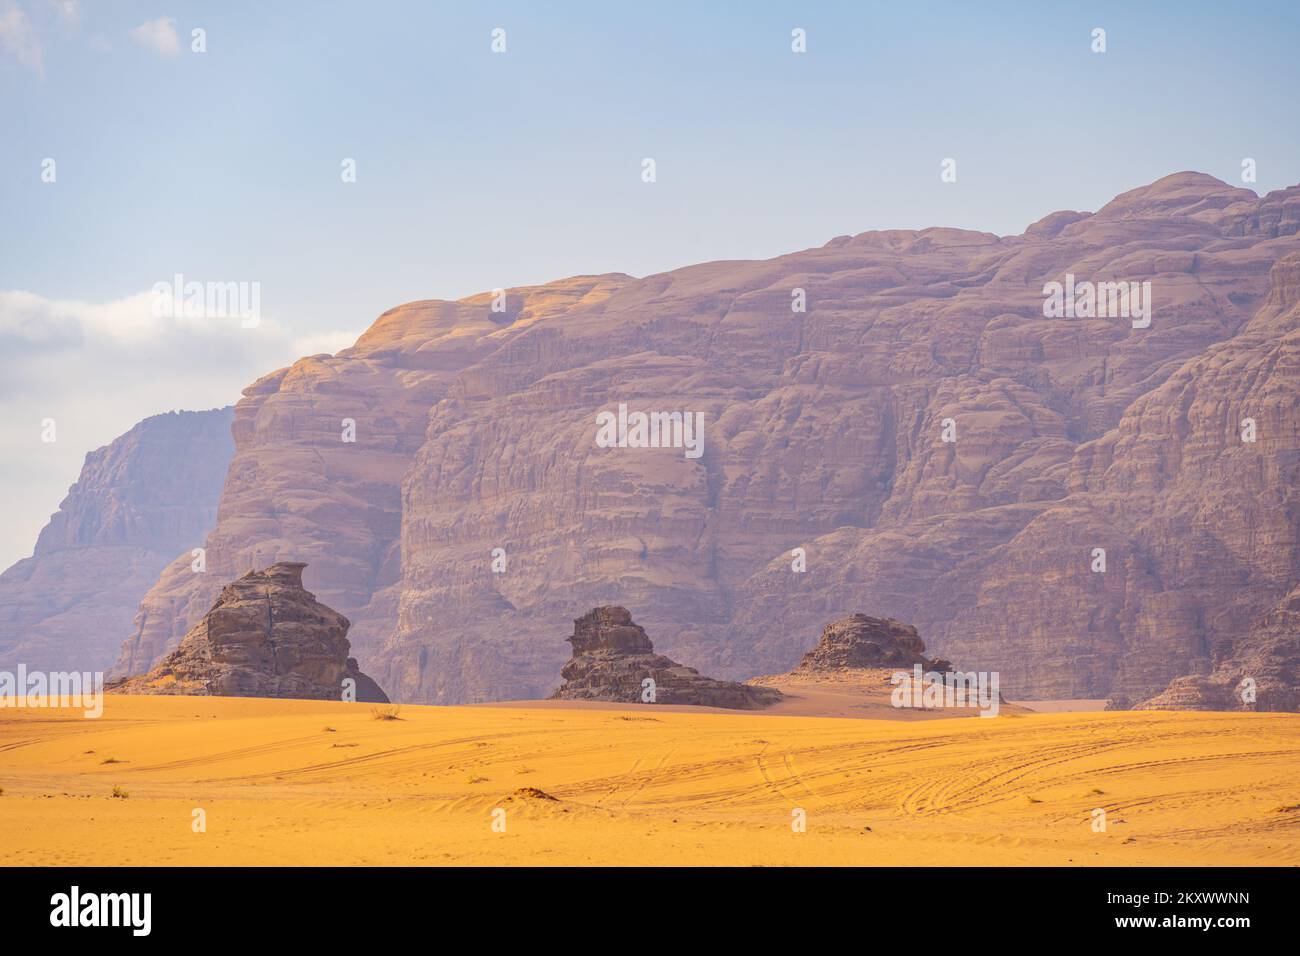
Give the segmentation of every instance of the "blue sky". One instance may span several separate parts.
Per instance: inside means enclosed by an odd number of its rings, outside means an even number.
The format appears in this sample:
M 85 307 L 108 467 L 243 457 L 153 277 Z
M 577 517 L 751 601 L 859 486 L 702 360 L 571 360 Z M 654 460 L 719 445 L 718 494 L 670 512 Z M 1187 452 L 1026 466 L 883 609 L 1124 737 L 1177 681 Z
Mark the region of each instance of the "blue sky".
M 0 402 L 1 492 L 21 505 L 0 519 L 0 567 L 29 551 L 37 529 L 74 479 L 83 454 L 151 412 L 234 402 L 242 386 L 305 350 L 336 349 L 391 305 L 594 272 L 651 273 L 709 259 L 769 257 L 868 229 L 946 225 L 1013 233 L 1056 208 L 1095 209 L 1121 191 L 1188 168 L 1238 184 L 1242 157 L 1257 159 L 1259 193 L 1300 182 L 1296 90 L 1300 89 L 1300 3 L 712 3 L 348 3 L 0 0 Z M 152 285 L 178 272 L 197 279 L 259 281 L 267 326 L 240 340 L 237 329 L 151 329 L 135 320 Z M 49 414 L 61 422 L 57 448 L 39 444 L 39 421 Z M 792 28 L 807 30 L 807 54 L 790 52 Z M 958 182 L 939 181 L 944 157 L 957 159 Z M 1107 30 L 1107 53 L 1090 51 L 1092 28 Z M 657 183 L 640 181 L 642 158 L 657 160 Z M 192 29 L 206 30 L 207 53 L 190 53 Z M 42 159 L 56 159 L 57 182 L 41 183 Z M 489 49 L 494 27 L 506 29 L 506 54 Z M 356 159 L 357 182 L 341 182 L 340 162 Z

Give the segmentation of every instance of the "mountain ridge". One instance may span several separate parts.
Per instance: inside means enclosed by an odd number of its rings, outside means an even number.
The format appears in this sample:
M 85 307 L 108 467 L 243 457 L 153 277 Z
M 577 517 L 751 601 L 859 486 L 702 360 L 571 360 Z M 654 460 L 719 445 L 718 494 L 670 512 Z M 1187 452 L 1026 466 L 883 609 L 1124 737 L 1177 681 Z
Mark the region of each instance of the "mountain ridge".
M 1178 173 L 1121 195 L 1094 213 L 1051 213 L 1013 238 L 953 229 L 871 231 L 768 260 L 700 264 L 637 279 L 609 273 L 505 291 L 505 312 L 492 312 L 493 294 L 409 303 L 385 312 L 350 350 L 306 358 L 251 385 L 235 412 L 235 454 L 208 552 L 224 573 L 281 560 L 307 560 L 312 589 L 353 620 L 356 653 L 396 699 L 442 703 L 542 695 L 560 661 L 547 636 L 579 606 L 632 605 L 666 652 L 726 678 L 788 670 L 824 621 L 854 608 L 917 623 L 936 651 L 982 669 L 1004 668 L 1008 695 L 1149 697 L 1175 677 L 1206 669 L 1229 618 L 1276 603 L 1290 560 L 1247 554 L 1241 573 L 1259 578 L 1248 599 L 1229 598 L 1179 564 L 1169 548 L 1130 538 L 1124 500 L 1146 498 L 1106 479 L 1098 453 L 1131 409 L 1199 357 L 1227 348 L 1274 295 L 1273 267 L 1300 246 L 1300 186 L 1259 196 L 1198 174 Z M 595 455 L 593 416 L 622 402 L 653 409 L 701 411 L 709 424 L 703 457 L 694 464 L 665 448 L 624 455 Z M 1156 305 L 1150 330 L 1109 319 L 1052 320 L 1042 316 L 1043 285 L 1072 273 L 1098 280 L 1151 281 Z M 171 567 L 142 603 L 143 624 L 118 664 L 138 671 L 175 643 L 205 606 L 204 584 Z M 1086 576 L 1088 552 L 1110 544 L 1108 576 Z M 1198 485 L 1203 472 L 1182 491 L 1218 501 L 1227 488 Z M 338 440 L 344 418 L 357 421 L 356 446 Z M 807 574 L 789 571 L 794 547 L 808 552 Z M 940 442 L 942 420 L 958 422 L 955 445 Z M 1286 522 L 1286 504 L 1249 520 Z M 495 548 L 508 554 L 509 571 L 490 570 Z M 790 310 L 795 289 L 806 294 L 807 312 Z M 1065 589 L 1049 600 L 1044 574 Z M 1024 560 L 1037 547 L 1051 566 Z

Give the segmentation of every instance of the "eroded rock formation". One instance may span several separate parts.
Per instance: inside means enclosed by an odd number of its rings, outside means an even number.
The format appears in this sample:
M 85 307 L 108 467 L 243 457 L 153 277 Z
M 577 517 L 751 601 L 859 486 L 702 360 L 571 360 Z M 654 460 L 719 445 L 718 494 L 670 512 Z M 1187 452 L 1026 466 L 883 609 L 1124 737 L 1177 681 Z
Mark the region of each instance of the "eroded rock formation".
M 176 412 L 146 418 L 108 445 L 88 453 L 80 475 L 36 542 L 32 557 L 19 561 L 0 575 L 0 670 L 13 670 L 20 662 L 33 671 L 106 671 L 113 662 L 141 600 L 167 564 L 181 554 L 188 574 L 191 549 L 201 546 L 216 520 L 217 504 L 234 447 L 230 432 L 233 408 Z
M 224 587 L 216 603 L 174 651 L 147 674 L 115 684 L 112 689 L 121 693 L 298 698 L 343 700 L 345 678 L 354 680 L 357 701 L 388 702 L 388 698 L 374 681 L 361 672 L 350 652 L 347 618 L 317 601 L 302 585 L 303 562 L 280 562 L 260 571 L 250 572 Z
M 873 618 L 860 612 L 826 624 L 816 647 L 804 654 L 793 675 L 816 675 L 854 669 L 896 668 L 910 670 L 914 664 L 921 664 L 926 671 L 945 671 L 951 668 L 949 662 L 924 657 L 925 645 L 916 628 L 892 619 Z
M 607 606 L 596 608 L 574 621 L 574 634 L 566 639 L 572 646 L 572 657 L 560 671 L 565 683 L 551 695 L 553 699 L 611 701 L 632 703 L 683 704 L 739 709 L 760 709 L 783 698 L 779 691 L 704 677 L 696 670 L 654 653 L 653 645 L 644 629 L 634 623 L 628 610 L 621 607 Z M 646 680 L 653 680 L 653 700 L 645 700 Z

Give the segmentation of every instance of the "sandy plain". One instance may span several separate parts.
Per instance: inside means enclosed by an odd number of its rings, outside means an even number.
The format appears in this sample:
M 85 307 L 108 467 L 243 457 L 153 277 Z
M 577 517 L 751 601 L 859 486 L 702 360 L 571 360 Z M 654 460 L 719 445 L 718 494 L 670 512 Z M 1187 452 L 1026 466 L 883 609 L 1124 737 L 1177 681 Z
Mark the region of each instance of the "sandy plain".
M 1300 715 L 1144 712 L 1040 712 L 1006 704 L 999 717 L 954 719 L 869 706 L 853 717 L 768 713 L 744 713 L 658 706 L 530 702 L 464 707 L 406 706 L 390 721 L 369 705 L 311 701 L 109 695 L 102 719 L 86 720 L 78 710 L 0 709 L 0 865 L 1153 865 L 1300 865 Z M 1094 810 L 1105 811 L 1105 829 L 1096 829 Z M 852 708 L 833 690 L 832 708 Z M 199 809 L 207 829 L 195 832 Z

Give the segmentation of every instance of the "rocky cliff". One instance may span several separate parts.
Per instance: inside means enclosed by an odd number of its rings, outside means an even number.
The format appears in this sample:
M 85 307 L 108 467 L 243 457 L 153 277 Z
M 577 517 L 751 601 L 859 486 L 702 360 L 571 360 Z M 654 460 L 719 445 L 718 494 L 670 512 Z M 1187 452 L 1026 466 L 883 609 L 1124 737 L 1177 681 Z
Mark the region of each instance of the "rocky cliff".
M 140 601 L 166 565 L 181 553 L 188 574 L 191 549 L 201 546 L 216 520 L 217 504 L 234 447 L 230 432 L 233 408 L 176 412 L 146 418 L 110 444 L 87 454 L 80 476 L 37 540 L 32 557 L 17 562 L 0 576 L 0 670 L 12 670 L 21 662 L 33 671 L 106 670 L 113 663 Z
M 236 449 L 208 545 L 210 577 L 171 566 L 145 598 L 119 667 L 134 671 L 156 660 L 202 616 L 220 579 L 285 555 L 309 560 L 308 583 L 355 622 L 354 641 L 396 699 L 442 703 L 545 695 L 562 660 L 553 631 L 573 606 L 632 605 L 667 653 L 727 678 L 788 670 L 840 608 L 860 605 L 919 626 L 934 650 L 973 669 L 1000 671 L 1007 696 L 1150 698 L 1178 676 L 1209 673 L 1215 661 L 1248 655 L 1254 624 L 1280 603 L 1297 580 L 1296 284 L 1300 186 L 1260 197 L 1198 173 L 1180 173 L 1124 194 L 1094 213 L 1053 213 L 1015 237 L 943 228 L 862 233 L 765 262 L 714 262 L 638 279 L 617 275 L 580 277 L 494 296 L 409 304 L 385 314 L 349 351 L 304 359 L 251 385 L 235 412 Z M 1150 283 L 1151 318 L 1045 316 L 1044 285 L 1069 281 Z M 703 416 L 703 444 L 696 456 L 679 441 L 597 443 L 597 415 L 625 411 Z M 1256 441 L 1241 440 L 1244 419 L 1254 420 Z
M 696 670 L 654 653 L 653 646 L 644 629 L 635 624 L 625 607 L 598 607 L 574 621 L 574 633 L 566 640 L 572 645 L 572 657 L 560 671 L 565 683 L 551 695 L 553 699 L 696 705 L 736 709 L 760 709 L 781 700 L 783 695 L 777 690 L 704 677 Z
M 1274 608 L 1255 620 L 1239 642 L 1218 644 L 1210 673 L 1177 677 L 1160 693 L 1136 706 L 1140 709 L 1300 711 L 1300 588 L 1295 588 Z
M 344 680 L 351 679 L 356 701 L 387 702 L 388 698 L 374 681 L 360 671 L 354 658 L 349 657 L 348 619 L 320 602 L 302 586 L 303 563 L 281 562 L 259 571 L 251 571 L 223 588 L 215 604 L 174 650 L 145 675 L 120 681 L 110 688 L 118 693 L 139 694 L 269 697 L 346 700 Z

